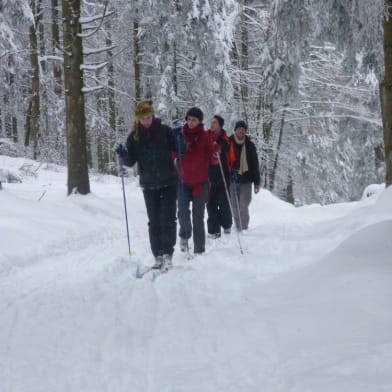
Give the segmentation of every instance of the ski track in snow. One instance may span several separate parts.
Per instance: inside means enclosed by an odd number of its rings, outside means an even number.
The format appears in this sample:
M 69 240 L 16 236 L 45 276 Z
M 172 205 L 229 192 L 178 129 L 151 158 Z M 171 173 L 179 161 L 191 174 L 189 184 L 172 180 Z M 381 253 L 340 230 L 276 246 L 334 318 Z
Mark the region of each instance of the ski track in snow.
M 301 209 L 288 208 L 276 216 L 265 207 L 264 222 L 251 222 L 251 229 L 240 235 L 245 255 L 240 254 L 236 234 L 224 235 L 218 240 L 207 239 L 207 253 L 188 261 L 177 248 L 174 258 L 174 269 L 152 282 L 148 275 L 138 281 L 134 276 L 136 265 L 146 266 L 152 263 L 147 237 L 147 225 L 131 225 L 133 251 L 130 256 L 123 253 L 126 241 L 121 214 L 108 216 L 81 236 L 65 237 L 41 250 L 38 255 L 19 257 L 16 267 L 4 269 L 0 282 L 0 343 L 0 368 L 1 390 L 7 392 L 82 391 L 101 392 L 224 392 L 244 391 L 249 392 L 332 391 L 338 381 L 342 391 L 353 386 L 344 378 L 362 368 L 369 373 L 369 364 L 384 375 L 392 361 L 392 343 L 386 339 L 385 344 L 343 343 L 337 352 L 337 345 L 320 345 L 296 351 L 295 337 L 284 346 L 276 320 L 284 320 L 286 303 L 281 303 L 278 315 L 263 296 L 263 287 L 276 278 L 315 263 L 332 251 L 352 233 L 365 225 L 355 204 L 349 207 L 332 209 L 308 206 L 303 209 L 314 209 L 314 214 L 301 215 Z M 99 210 L 99 200 L 96 207 L 80 204 L 83 213 L 92 218 Z M 136 222 L 145 221 L 142 199 L 137 197 Z M 358 378 L 356 392 L 365 391 L 370 383 Z M 385 390 L 392 390 L 392 381 L 385 384 Z M 384 353 L 384 363 L 377 358 Z M 256 208 L 259 202 L 253 201 L 252 208 Z M 290 304 L 288 299 L 287 310 L 290 316 Z
M 255 280 L 250 268 L 243 268 L 243 258 L 226 238 L 216 241 L 207 240 L 211 248 L 206 255 L 188 261 L 177 251 L 174 262 L 183 269 L 175 269 L 151 282 L 148 277 L 139 281 L 134 280 L 135 261 L 125 256 L 116 256 L 113 260 L 113 250 L 124 246 L 120 241 L 113 241 L 114 235 L 95 232 L 91 237 L 82 239 L 63 255 L 54 255 L 29 268 L 22 268 L 10 277 L 8 287 L 2 287 L 10 297 L 1 313 L 11 312 L 11 323 L 4 330 L 8 330 L 8 360 L 2 369 L 9 369 L 4 378 L 11 379 L 24 371 L 24 385 L 37 385 L 37 379 L 44 378 L 43 390 L 78 390 L 81 385 L 84 390 L 120 391 L 124 390 L 153 391 L 256 391 L 271 375 L 279 359 L 268 327 L 254 310 L 252 301 L 242 295 L 242 280 Z M 20 364 L 20 353 L 14 349 L 32 346 L 31 355 L 42 357 L 40 362 L 28 357 Z M 213 261 L 213 255 L 227 248 L 227 260 L 210 269 L 207 264 Z M 62 386 L 56 385 L 59 374 L 73 375 Z M 89 370 L 79 375 L 78 364 L 81 360 Z M 226 287 L 225 281 L 237 282 L 237 286 Z M 152 258 L 147 251 L 138 261 Z M 247 254 L 250 244 L 242 237 Z M 88 247 L 81 252 L 81 245 L 87 243 Z M 50 334 L 42 337 L 42 329 Z M 12 362 L 12 354 L 16 354 L 16 362 Z M 229 239 L 237 240 L 234 232 Z M 28 338 L 22 331 L 29 330 Z M 59 352 L 63 360 L 59 364 Z M 21 342 L 20 336 L 28 339 Z
M 124 390 L 153 391 L 218 391 L 257 390 L 262 380 L 267 377 L 276 355 L 267 327 L 252 309 L 252 302 L 242 296 L 241 274 L 254 281 L 252 270 L 243 269 L 244 258 L 229 240 L 236 240 L 235 234 L 217 241 L 208 240 L 209 249 L 205 256 L 199 256 L 188 262 L 180 252 L 175 253 L 174 263 L 178 266 L 166 275 L 159 276 L 153 284 L 148 277 L 136 281 L 133 275 L 137 264 L 152 260 L 148 249 L 140 256 L 113 256 L 113 249 L 122 248 L 124 239 L 116 240 L 113 233 L 95 231 L 87 238 L 82 238 L 61 254 L 56 251 L 28 268 L 21 267 L 10 273 L 1 283 L 2 298 L 1 305 L 2 319 L 8 321 L 1 330 L 8 343 L 4 353 L 2 366 L 4 378 L 20 384 L 20 390 L 29 385 L 38 385 L 41 378 L 42 390 L 75 390 L 120 391 Z M 208 268 L 215 254 L 223 251 L 228 254 L 225 262 L 217 261 L 216 267 Z M 146 234 L 136 232 L 135 242 Z M 80 361 L 84 363 L 83 369 L 83 375 L 78 370 Z M 59 374 L 65 384 L 57 385 Z M 227 287 L 225 281 L 238 282 Z M 22 357 L 23 347 L 29 348 Z

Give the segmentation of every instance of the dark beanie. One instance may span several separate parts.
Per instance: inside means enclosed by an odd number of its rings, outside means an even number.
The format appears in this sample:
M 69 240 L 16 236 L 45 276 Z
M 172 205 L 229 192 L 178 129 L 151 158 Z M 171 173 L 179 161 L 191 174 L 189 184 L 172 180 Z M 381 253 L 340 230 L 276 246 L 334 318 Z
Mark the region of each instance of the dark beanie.
M 217 119 L 218 123 L 219 122 L 221 128 L 223 128 L 224 123 L 224 119 L 220 116 L 218 115 L 214 115 L 214 118 Z
M 199 119 L 201 123 L 203 120 L 203 113 L 200 108 L 195 107 L 191 107 L 187 112 L 185 118 L 186 121 L 188 117 L 189 116 L 194 117 Z
M 247 130 L 248 128 L 246 122 L 242 120 L 238 121 L 237 121 L 235 125 L 234 130 L 236 130 L 238 128 L 245 128 Z

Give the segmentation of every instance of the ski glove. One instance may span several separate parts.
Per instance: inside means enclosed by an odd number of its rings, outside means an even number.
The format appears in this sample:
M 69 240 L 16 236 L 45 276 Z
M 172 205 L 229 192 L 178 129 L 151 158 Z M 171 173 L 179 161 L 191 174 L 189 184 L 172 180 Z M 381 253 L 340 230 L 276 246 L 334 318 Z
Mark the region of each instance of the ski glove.
M 126 148 L 120 143 L 119 143 L 115 146 L 114 151 L 121 159 L 125 159 L 127 155 L 128 152 Z
M 221 149 L 220 145 L 215 142 L 214 145 L 214 151 L 213 156 L 216 160 L 217 159 L 219 154 L 221 153 Z

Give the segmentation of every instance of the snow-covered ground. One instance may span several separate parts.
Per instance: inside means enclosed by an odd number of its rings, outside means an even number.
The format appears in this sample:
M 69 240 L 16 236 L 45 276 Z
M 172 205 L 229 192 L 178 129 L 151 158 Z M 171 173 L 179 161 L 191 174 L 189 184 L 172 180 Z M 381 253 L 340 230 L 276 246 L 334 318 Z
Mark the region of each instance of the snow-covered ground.
M 33 164 L 22 183 L 6 184 L 0 194 L 0 391 L 5 392 L 238 392 L 361 392 L 392 391 L 392 189 L 377 188 L 374 195 L 358 202 L 326 206 L 314 205 L 296 208 L 263 191 L 252 200 L 250 229 L 239 236 L 245 255 L 240 254 L 237 236 L 234 232 L 218 240 L 208 240 L 206 254 L 189 261 L 177 250 L 174 257 L 175 269 L 152 282 L 149 278 L 135 280 L 136 265 L 146 266 L 152 263 L 147 233 L 147 222 L 142 194 L 135 178 L 125 179 L 132 252 L 129 257 L 125 229 L 121 179 L 108 176 L 91 176 L 91 195 L 66 197 L 66 169 L 25 160 L 0 156 L 0 167 L 16 174 L 25 161 Z

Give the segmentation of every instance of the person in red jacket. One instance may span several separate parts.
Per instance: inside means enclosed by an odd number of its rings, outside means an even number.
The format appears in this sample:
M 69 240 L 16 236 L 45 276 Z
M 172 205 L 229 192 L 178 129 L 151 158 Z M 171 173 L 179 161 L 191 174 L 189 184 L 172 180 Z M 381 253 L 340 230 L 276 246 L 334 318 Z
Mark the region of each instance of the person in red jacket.
M 179 235 L 180 237 L 180 246 L 182 251 L 189 251 L 188 243 L 193 231 L 194 254 L 202 254 L 205 250 L 205 233 L 204 218 L 205 206 L 207 201 L 209 188 L 208 181 L 208 168 L 214 154 L 218 153 L 220 149 L 218 145 L 214 143 L 208 132 L 205 131 L 203 123 L 203 112 L 198 107 L 191 107 L 186 114 L 186 122 L 182 130 L 184 139 L 187 146 L 186 152 L 178 162 L 178 168 L 180 181 L 178 199 L 178 215 L 180 227 Z M 190 204 L 192 201 L 192 218 L 191 220 Z

